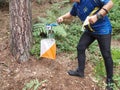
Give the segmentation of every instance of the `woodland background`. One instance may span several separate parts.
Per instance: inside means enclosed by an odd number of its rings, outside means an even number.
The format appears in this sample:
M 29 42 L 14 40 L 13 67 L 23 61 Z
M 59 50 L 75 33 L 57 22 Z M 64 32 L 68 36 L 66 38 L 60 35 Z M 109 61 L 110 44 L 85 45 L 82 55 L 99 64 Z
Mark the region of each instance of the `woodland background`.
M 10 50 L 9 35 L 10 35 L 9 26 L 10 21 L 9 20 L 9 1 L 7 0 L 0 0 L 0 54 L 0 90 L 105 90 L 105 72 L 103 60 L 101 54 L 100 54 L 97 42 L 95 42 L 90 46 L 86 52 L 87 56 L 85 74 L 85 78 L 82 79 L 78 77 L 72 77 L 67 74 L 68 69 L 75 69 L 77 64 L 76 51 L 76 46 L 81 34 L 82 34 L 81 27 L 81 23 L 79 19 L 75 18 L 71 20 L 67 20 L 63 23 L 55 27 L 53 27 L 54 33 L 54 37 L 56 41 L 57 47 L 57 56 L 56 60 L 51 60 L 39 57 L 40 53 L 40 40 L 47 37 L 45 25 L 47 24 L 56 23 L 56 19 L 61 15 L 65 13 L 70 10 L 72 4 L 67 0 L 32 0 L 32 25 L 33 45 L 30 51 L 30 60 L 21 64 L 18 64 L 15 59 L 11 54 Z M 119 12 L 120 6 L 120 1 L 114 0 L 113 0 L 114 4 L 114 6 L 108 15 L 110 18 L 112 25 L 113 31 L 112 36 L 112 41 L 111 45 L 112 55 L 114 62 L 114 79 L 115 81 L 114 90 L 119 90 L 120 88 L 120 71 L 119 73 L 120 67 L 120 29 L 119 31 L 120 23 L 120 10 Z

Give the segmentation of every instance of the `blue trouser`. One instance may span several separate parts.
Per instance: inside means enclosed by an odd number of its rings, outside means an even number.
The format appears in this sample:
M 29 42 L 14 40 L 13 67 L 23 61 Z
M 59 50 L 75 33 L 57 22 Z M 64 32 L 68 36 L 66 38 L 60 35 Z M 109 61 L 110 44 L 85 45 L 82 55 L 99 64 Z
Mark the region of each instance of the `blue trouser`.
M 104 59 L 105 66 L 107 74 L 107 78 L 112 78 L 113 76 L 113 61 L 111 55 L 110 47 L 111 45 L 110 46 L 111 42 L 111 34 L 101 35 L 96 35 L 89 32 L 84 32 L 80 39 L 77 47 L 78 57 L 78 70 L 81 70 L 79 71 L 84 72 L 85 66 L 85 61 L 86 57 L 85 55 L 85 51 L 91 43 L 92 43 L 96 40 L 97 40 L 100 48 L 101 53 Z

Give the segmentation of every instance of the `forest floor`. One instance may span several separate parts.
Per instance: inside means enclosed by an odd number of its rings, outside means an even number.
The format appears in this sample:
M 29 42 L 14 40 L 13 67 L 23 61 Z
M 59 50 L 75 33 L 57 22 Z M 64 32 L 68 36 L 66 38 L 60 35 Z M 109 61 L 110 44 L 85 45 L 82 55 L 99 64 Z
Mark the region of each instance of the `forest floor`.
M 14 58 L 12 56 L 10 50 L 9 37 L 10 39 L 9 26 L 9 11 L 7 10 L 0 10 L 0 90 L 21 90 L 25 87 L 26 83 L 28 83 L 31 81 L 37 80 L 42 83 L 39 87 L 39 89 L 37 90 L 105 90 L 101 88 L 100 88 L 94 80 L 93 77 L 94 77 L 93 70 L 94 67 L 91 65 L 89 60 L 87 60 L 86 65 L 85 73 L 85 77 L 83 78 L 69 76 L 67 73 L 67 71 L 71 69 L 75 69 L 77 65 L 77 60 L 71 60 L 70 58 L 71 54 L 64 53 L 58 54 L 56 60 L 52 60 L 44 59 L 37 60 L 33 57 L 31 56 L 30 60 L 24 63 L 20 64 L 18 64 Z M 41 5 L 32 4 L 34 10 L 37 10 L 37 12 L 34 12 L 33 17 L 34 18 L 37 16 L 43 16 L 45 15 L 44 10 L 49 8 L 49 7 L 48 3 L 46 8 L 46 5 L 40 6 Z M 120 43 L 116 41 L 112 41 L 112 45 L 119 46 L 120 44 Z M 27 89 L 30 90 L 35 90 L 33 89 Z

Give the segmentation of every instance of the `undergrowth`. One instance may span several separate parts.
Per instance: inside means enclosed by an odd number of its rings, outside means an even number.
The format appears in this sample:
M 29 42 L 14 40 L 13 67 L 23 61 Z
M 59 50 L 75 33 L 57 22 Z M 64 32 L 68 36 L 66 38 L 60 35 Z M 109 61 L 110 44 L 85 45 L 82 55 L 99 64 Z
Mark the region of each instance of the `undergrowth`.
M 106 76 L 105 65 L 104 66 L 104 61 L 102 57 L 99 49 L 98 46 L 97 42 L 95 42 L 90 46 L 89 50 L 90 54 L 90 59 L 94 65 L 95 77 L 97 82 L 99 86 L 105 88 L 105 83 L 103 81 Z M 120 76 L 119 78 L 120 74 L 119 70 L 120 66 L 120 48 L 112 48 L 111 50 L 113 62 L 114 70 L 114 77 L 113 78 L 115 82 L 114 85 L 114 90 L 119 90 L 120 88 Z
M 81 28 L 81 22 L 77 19 L 75 17 L 75 19 L 70 22 L 71 23 L 63 24 L 58 26 L 59 28 L 54 28 L 52 29 L 57 31 L 59 31 L 54 33 L 55 35 L 56 42 L 57 46 L 57 53 L 60 52 L 70 52 L 75 53 L 77 44 L 82 33 Z M 35 22 L 33 25 L 33 31 L 34 43 L 33 47 L 31 51 L 32 55 L 35 55 L 39 57 L 40 49 L 40 40 L 43 38 L 39 35 L 41 35 L 41 33 L 46 37 L 45 24 L 49 24 L 55 22 L 57 18 L 70 10 L 71 4 L 64 2 L 59 2 L 61 3 L 56 3 L 52 5 L 51 10 L 47 10 L 47 17 L 45 18 L 40 18 L 38 15 L 38 21 L 40 21 L 36 24 Z M 94 42 L 90 47 L 88 50 L 90 55 L 90 59 L 92 62 L 95 68 L 94 67 L 95 75 L 96 79 L 99 86 L 104 87 L 103 81 L 106 76 L 105 68 L 104 63 L 104 61 L 102 57 L 99 49 L 98 46 L 97 42 Z M 119 38 L 120 30 L 119 31 L 120 24 L 118 19 L 120 16 L 119 12 L 120 5 L 120 1 L 116 0 L 113 0 L 115 4 L 113 8 L 109 13 L 108 16 L 110 17 L 112 25 L 113 30 L 113 34 L 115 37 L 115 39 L 119 40 L 120 36 Z M 112 55 L 113 59 L 115 72 L 114 73 L 114 79 L 116 83 L 115 82 L 114 88 L 115 90 L 119 90 L 120 88 L 120 80 L 119 76 L 120 74 L 119 70 L 120 66 L 120 48 L 112 48 L 111 51 L 112 51 Z M 43 26 L 41 27 L 44 29 L 40 29 L 40 26 L 41 22 Z M 63 34 L 63 32 L 66 32 L 66 35 Z M 60 30 L 59 27 L 60 29 L 61 27 L 63 31 Z M 35 30 L 35 26 L 37 27 Z M 38 24 L 38 27 L 37 25 Z

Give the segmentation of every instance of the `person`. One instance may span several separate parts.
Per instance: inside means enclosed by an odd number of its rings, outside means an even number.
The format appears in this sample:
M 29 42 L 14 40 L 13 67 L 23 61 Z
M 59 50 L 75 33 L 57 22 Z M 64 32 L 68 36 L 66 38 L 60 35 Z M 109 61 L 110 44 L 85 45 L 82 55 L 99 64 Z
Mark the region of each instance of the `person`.
M 112 27 L 109 19 L 107 15 L 112 7 L 113 7 L 113 2 L 110 0 L 72 0 L 70 1 L 74 2 L 72 7 L 70 11 L 63 15 L 57 18 L 57 22 L 60 23 L 62 23 L 65 19 L 69 19 L 74 16 L 78 16 L 79 19 L 84 23 L 84 22 L 89 15 L 88 22 L 89 22 L 88 25 L 84 25 L 85 29 L 81 37 L 77 46 L 77 52 L 78 62 L 78 66 L 76 70 L 69 70 L 68 73 L 69 75 L 74 76 L 84 77 L 85 61 L 86 56 L 85 55 L 85 51 L 88 47 L 91 44 L 96 40 L 98 41 L 99 47 L 104 60 L 106 71 L 107 76 L 106 79 L 107 88 L 110 88 L 107 90 L 113 90 L 111 86 L 110 86 L 113 82 L 113 62 L 110 49 L 111 43 L 111 37 Z

